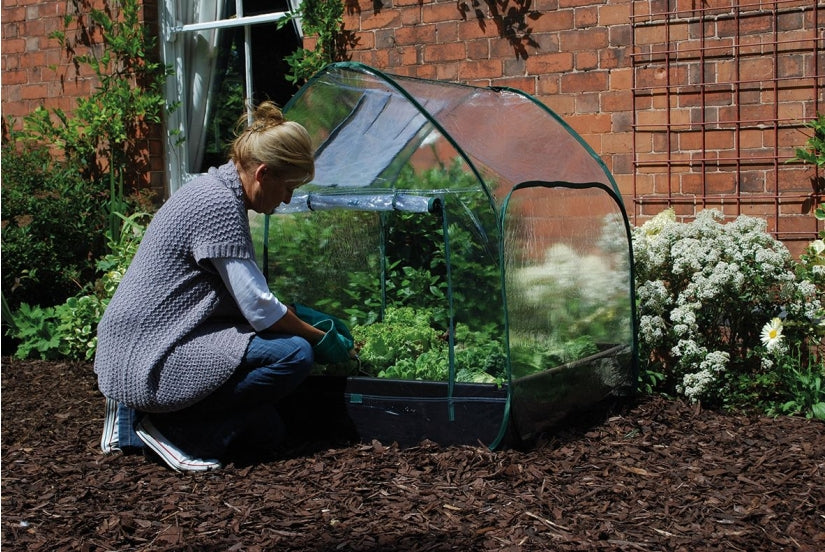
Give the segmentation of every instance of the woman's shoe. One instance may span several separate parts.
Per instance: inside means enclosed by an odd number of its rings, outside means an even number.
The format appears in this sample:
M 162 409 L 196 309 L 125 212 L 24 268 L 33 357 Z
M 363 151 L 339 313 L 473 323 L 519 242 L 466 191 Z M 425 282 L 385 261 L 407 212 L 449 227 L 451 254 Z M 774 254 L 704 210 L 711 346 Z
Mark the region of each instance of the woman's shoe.
M 136 426 L 135 430 L 139 438 L 161 458 L 169 467 L 178 472 L 191 471 L 205 471 L 222 468 L 221 461 L 214 459 L 202 459 L 191 456 L 176 446 L 161 433 L 152 422 L 149 416 L 145 416 Z

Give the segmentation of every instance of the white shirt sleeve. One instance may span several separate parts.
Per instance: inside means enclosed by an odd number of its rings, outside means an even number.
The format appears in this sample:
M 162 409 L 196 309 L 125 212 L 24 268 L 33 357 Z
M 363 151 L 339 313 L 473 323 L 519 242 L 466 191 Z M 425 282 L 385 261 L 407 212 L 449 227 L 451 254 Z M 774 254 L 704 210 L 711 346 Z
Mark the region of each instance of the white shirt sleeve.
M 233 258 L 212 258 L 212 262 L 244 316 L 256 331 L 263 331 L 285 315 L 288 308 L 276 298 L 270 291 L 263 275 L 254 260 Z

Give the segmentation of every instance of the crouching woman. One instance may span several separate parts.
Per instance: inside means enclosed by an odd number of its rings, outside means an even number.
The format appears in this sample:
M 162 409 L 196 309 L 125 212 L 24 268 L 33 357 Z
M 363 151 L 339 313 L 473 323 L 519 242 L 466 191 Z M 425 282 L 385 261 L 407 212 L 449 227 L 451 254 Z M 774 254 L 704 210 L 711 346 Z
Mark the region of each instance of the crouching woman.
M 319 343 L 339 339 L 304 321 L 272 294 L 255 260 L 247 212 L 270 213 L 281 204 L 290 202 L 294 190 L 314 177 L 313 149 L 309 135 L 301 125 L 287 120 L 275 105 L 267 101 L 255 109 L 253 121 L 240 132 L 232 144 L 229 161 L 183 186 L 156 212 L 129 267 L 98 326 L 98 343 L 94 366 L 107 405 L 101 446 L 104 452 L 130 447 L 148 447 L 173 469 L 180 471 L 200 471 L 218 468 L 237 446 L 271 449 L 283 438 L 283 428 L 275 407 L 278 401 L 295 389 L 309 375 Z

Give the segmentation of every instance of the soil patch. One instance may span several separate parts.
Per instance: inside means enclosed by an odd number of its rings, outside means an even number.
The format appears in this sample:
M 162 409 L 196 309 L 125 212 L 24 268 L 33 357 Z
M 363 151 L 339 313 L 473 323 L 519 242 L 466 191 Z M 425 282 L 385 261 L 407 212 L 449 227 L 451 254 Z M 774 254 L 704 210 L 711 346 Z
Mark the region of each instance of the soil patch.
M 393 551 L 683 550 L 734 551 L 825 550 L 825 423 L 803 419 L 732 416 L 656 396 L 621 406 L 592 423 L 571 424 L 540 440 L 527 450 L 491 451 L 481 446 L 441 447 L 427 441 L 409 449 L 378 442 L 293 449 L 279 457 L 204 474 L 177 474 L 141 455 L 103 455 L 99 450 L 103 405 L 90 364 L 2 359 L 2 542 L 4 550 Z

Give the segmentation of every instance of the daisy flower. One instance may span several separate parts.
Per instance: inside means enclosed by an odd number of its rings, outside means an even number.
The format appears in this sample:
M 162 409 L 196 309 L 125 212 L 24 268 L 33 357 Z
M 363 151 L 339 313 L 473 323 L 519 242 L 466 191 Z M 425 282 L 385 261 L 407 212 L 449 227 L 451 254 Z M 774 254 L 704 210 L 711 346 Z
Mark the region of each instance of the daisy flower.
M 783 337 L 782 332 L 783 327 L 782 322 L 779 318 L 774 318 L 764 325 L 761 334 L 761 341 L 766 347 L 768 351 L 773 351 L 779 347 Z

